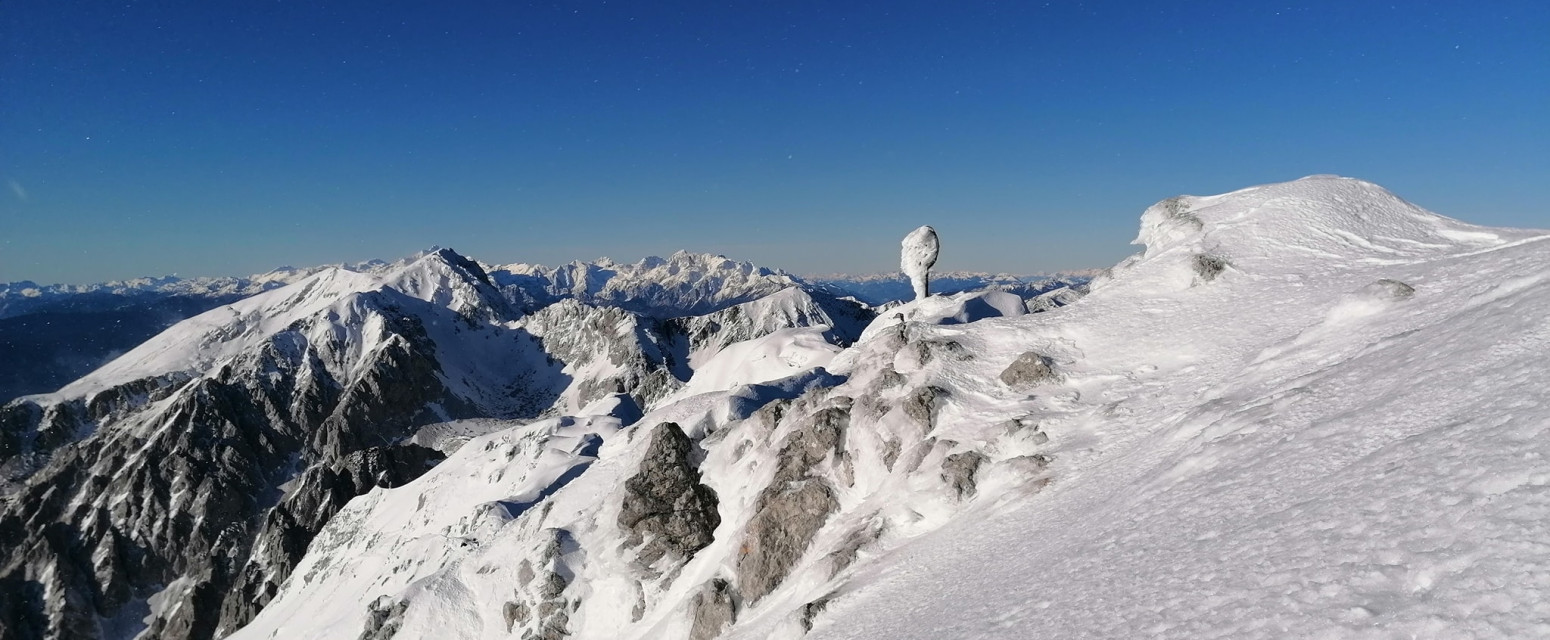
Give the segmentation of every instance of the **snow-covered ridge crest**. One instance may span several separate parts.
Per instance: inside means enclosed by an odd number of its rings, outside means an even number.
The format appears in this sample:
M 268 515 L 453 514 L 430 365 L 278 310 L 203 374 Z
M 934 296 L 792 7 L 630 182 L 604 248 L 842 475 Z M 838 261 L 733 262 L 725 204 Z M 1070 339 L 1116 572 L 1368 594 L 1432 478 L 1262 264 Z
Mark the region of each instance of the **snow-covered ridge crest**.
M 1234 244 L 1249 254 L 1269 254 L 1285 249 L 1301 252 L 1323 252 L 1332 257 L 1372 253 L 1397 259 L 1422 257 L 1455 250 L 1460 245 L 1484 248 L 1505 243 L 1495 229 L 1476 226 L 1430 212 L 1406 201 L 1378 185 L 1357 179 L 1328 175 L 1314 175 L 1290 182 L 1256 186 L 1216 196 L 1179 196 L 1159 202 L 1142 213 L 1140 233 L 1132 243 L 1145 246 L 1145 258 L 1186 244 L 1195 249 Z
M 29 281 L 0 283 L 0 318 L 24 314 L 49 303 L 81 296 L 159 297 L 164 296 L 187 296 L 213 298 L 253 295 L 290 284 L 330 269 L 340 269 L 363 273 L 378 273 L 393 266 L 381 259 L 359 262 L 301 268 L 282 266 L 267 272 L 243 277 L 197 277 L 185 278 L 177 276 L 144 277 L 82 285 L 60 284 L 40 284 Z
M 1532 400 L 1547 383 L 1543 318 L 1550 317 L 1550 256 L 1538 244 L 1546 232 L 1477 228 L 1420 210 L 1360 180 L 1316 177 L 1156 206 L 1143 217 L 1144 253 L 1117 266 L 1088 297 L 1057 312 L 957 317 L 950 297 L 899 322 L 885 314 L 858 343 L 826 361 L 831 374 L 744 385 L 664 403 L 629 428 L 595 433 L 606 442 L 594 454 L 567 445 L 546 450 L 545 473 L 500 477 L 523 430 L 490 435 L 485 453 L 467 448 L 418 482 L 352 503 L 326 536 L 340 546 L 310 554 L 272 606 L 236 637 L 403 635 L 499 638 L 546 633 L 582 638 L 792 638 L 1257 637 L 1306 636 L 1531 637 L 1543 629 L 1541 576 L 1550 566 L 1543 544 L 1546 411 Z M 714 538 L 684 554 L 641 558 L 621 517 L 633 477 L 674 478 L 685 496 L 714 493 L 720 518 L 673 522 Z M 801 348 L 789 331 L 742 344 L 770 354 Z M 584 464 L 587 469 L 532 505 L 533 488 Z M 661 455 L 654 447 L 684 435 L 695 438 L 691 455 Z M 1490 386 L 1470 384 L 1499 369 Z
M 183 373 L 190 374 L 218 369 L 220 362 L 253 350 L 277 334 L 325 312 L 334 320 L 359 316 L 355 298 L 362 293 L 387 290 L 447 308 L 460 315 L 477 316 L 483 321 L 500 320 L 506 305 L 477 264 L 445 248 L 397 263 L 378 273 L 366 273 L 330 266 L 291 284 L 246 298 L 193 317 L 158 335 L 92 373 L 61 389 L 55 397 L 76 397 L 144 378 Z M 342 341 L 358 348 L 371 348 L 357 341 Z

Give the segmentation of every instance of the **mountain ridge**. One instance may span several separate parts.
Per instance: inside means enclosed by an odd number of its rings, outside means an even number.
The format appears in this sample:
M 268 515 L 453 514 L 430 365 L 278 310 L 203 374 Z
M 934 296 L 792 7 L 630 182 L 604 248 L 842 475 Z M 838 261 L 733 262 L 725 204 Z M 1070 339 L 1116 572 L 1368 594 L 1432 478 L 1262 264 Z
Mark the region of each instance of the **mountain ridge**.
M 1079 287 L 1060 284 L 1031 297 L 993 287 L 876 308 L 730 263 L 730 292 L 719 294 L 684 273 L 697 259 L 516 273 L 542 284 L 502 282 L 500 269 L 442 250 L 372 275 L 330 271 L 212 312 L 58 392 L 0 407 L 0 588 L 20 595 L 0 606 L 0 636 L 291 637 L 785 637 L 910 638 L 952 633 L 1010 639 L 1037 630 L 1061 634 L 1273 637 L 1293 628 L 1346 636 L 1388 629 L 1423 635 L 1532 636 L 1533 607 L 1493 608 L 1482 618 L 1453 618 L 1451 606 L 1538 602 L 1531 575 L 1550 567 L 1550 555 L 1531 545 L 1549 508 L 1535 493 L 1543 411 L 1527 400 L 1548 380 L 1540 365 L 1550 272 L 1541 231 L 1476 227 L 1417 208 L 1371 182 L 1319 175 L 1215 196 L 1166 198 L 1141 214 L 1137 253 Z M 662 308 L 663 291 L 716 310 L 666 318 L 612 304 L 622 292 L 642 292 L 641 309 Z M 1504 574 L 1531 588 L 1506 593 L 1489 585 Z

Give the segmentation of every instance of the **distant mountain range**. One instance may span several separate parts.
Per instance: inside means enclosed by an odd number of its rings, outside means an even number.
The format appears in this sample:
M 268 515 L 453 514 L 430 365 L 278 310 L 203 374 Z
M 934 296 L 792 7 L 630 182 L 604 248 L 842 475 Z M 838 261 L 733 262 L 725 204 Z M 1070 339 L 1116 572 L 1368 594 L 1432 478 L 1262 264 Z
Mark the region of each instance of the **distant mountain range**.
M 285 267 L 247 277 L 143 278 L 86 285 L 41 285 L 28 281 L 0 283 L 0 350 L 11 356 L 0 360 L 0 401 L 27 394 L 49 392 L 81 376 L 181 320 L 252 295 L 279 288 L 332 268 L 364 274 L 382 274 L 405 262 L 373 261 L 303 268 Z M 502 295 L 518 310 L 533 311 L 566 298 L 597 306 L 611 306 L 658 317 L 699 314 L 791 287 L 855 299 L 872 306 L 901 301 L 913 295 L 902 274 L 798 276 L 717 255 L 680 252 L 666 258 L 652 256 L 634 263 L 618 263 L 605 258 L 589 262 L 577 261 L 554 267 L 519 263 L 504 265 L 480 264 Z M 932 278 L 938 291 L 945 293 L 984 289 L 1005 290 L 1030 298 L 1055 288 L 1080 285 L 1095 272 L 1074 272 L 1027 276 L 949 271 Z M 410 261 L 441 250 L 434 248 L 405 259 Z

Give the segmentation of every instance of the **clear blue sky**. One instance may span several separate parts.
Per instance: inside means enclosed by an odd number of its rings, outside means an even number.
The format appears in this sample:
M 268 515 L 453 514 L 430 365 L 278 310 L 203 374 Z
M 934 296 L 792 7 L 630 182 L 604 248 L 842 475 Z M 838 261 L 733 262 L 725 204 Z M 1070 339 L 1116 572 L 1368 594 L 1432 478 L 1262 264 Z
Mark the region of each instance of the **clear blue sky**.
M 220 275 L 400 255 L 437 243 L 489 262 L 559 262 L 607 255 L 624 261 L 680 249 L 717 252 L 801 273 L 895 269 L 898 238 L 918 224 L 934 224 L 943 236 L 942 268 L 1019 272 L 1108 265 L 1127 254 L 1143 207 L 1177 193 L 1207 194 L 1322 172 L 1362 177 L 1443 214 L 1483 224 L 1550 227 L 1550 2 L 1162 2 L 401 2 L 7 0 L 0 7 L 0 281 L 82 282 L 142 275 Z

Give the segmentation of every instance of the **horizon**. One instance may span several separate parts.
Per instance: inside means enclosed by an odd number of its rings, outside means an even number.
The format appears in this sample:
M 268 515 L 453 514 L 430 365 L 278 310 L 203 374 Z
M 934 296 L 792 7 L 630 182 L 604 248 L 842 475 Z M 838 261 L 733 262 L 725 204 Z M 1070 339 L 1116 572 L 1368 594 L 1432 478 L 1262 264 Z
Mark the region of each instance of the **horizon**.
M 372 263 L 389 265 L 418 258 L 440 249 L 446 249 L 477 262 L 483 267 L 503 268 L 520 265 L 553 268 L 575 263 L 598 264 L 637 265 L 650 259 L 667 260 L 677 253 L 724 258 L 753 265 L 804 280 L 853 279 L 893 277 L 908 279 L 900 270 L 869 272 L 825 272 L 821 273 L 797 272 L 780 266 L 760 263 L 716 252 L 681 250 L 663 255 L 654 254 L 626 260 L 605 256 L 554 263 L 512 262 L 485 262 L 478 256 L 470 255 L 455 248 L 432 245 L 431 247 L 394 258 L 382 257 L 356 261 L 338 261 L 309 265 L 280 265 L 267 270 L 236 274 L 184 274 L 174 273 L 138 276 L 89 282 L 43 282 L 27 279 L 0 281 L 0 285 L 14 285 L 29 283 L 39 287 L 76 287 L 126 283 L 139 280 L 159 280 L 190 281 L 204 279 L 237 279 L 254 278 L 291 270 L 300 271 L 333 267 L 348 269 Z M 1082 276 L 1101 271 L 1107 267 L 1092 267 L 1018 273 L 956 269 L 931 269 L 932 278 L 963 276 L 1001 276 L 1023 278 Z
M 1550 4 L 1516 1 L 1483 6 L 1320 1 L 1279 8 L 1220 2 L 1161 5 L 1131 1 L 1007 6 L 987 1 L 946 7 L 922 3 L 837 7 L 818 2 L 757 6 L 476 3 L 449 8 L 359 2 L 231 7 L 167 0 L 118 6 L 18 3 L 0 15 L 0 220 L 0 282 L 84 284 L 149 277 L 240 277 L 289 266 L 391 259 L 437 243 L 474 257 L 553 265 L 594 256 L 649 256 L 689 248 L 800 274 L 884 274 L 896 269 L 899 237 L 923 223 L 942 233 L 944 270 L 1020 274 L 1103 268 L 1130 254 L 1140 211 L 1175 194 L 1209 195 L 1321 173 L 1368 179 L 1440 215 L 1489 226 L 1546 227 L 1550 84 L 1539 80 L 1550 53 Z

